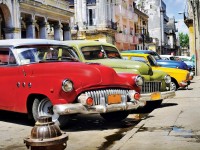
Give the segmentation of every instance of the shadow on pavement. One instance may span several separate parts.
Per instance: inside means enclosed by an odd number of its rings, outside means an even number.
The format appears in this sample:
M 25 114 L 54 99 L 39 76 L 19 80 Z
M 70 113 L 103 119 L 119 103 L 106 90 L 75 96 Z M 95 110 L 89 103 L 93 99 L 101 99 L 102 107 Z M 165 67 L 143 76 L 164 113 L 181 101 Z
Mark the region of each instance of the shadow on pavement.
M 131 111 L 130 115 L 125 119 L 121 121 L 115 122 L 109 122 L 105 120 L 98 114 L 92 114 L 88 115 L 86 114 L 74 115 L 69 118 L 69 122 L 67 126 L 61 130 L 73 132 L 92 130 L 97 130 L 118 129 L 126 129 L 130 130 L 142 120 L 146 119 L 147 118 L 153 117 L 154 116 L 149 116 L 149 112 L 150 114 L 154 109 L 166 107 L 176 106 L 178 104 L 174 103 L 163 103 L 158 107 L 153 108 L 147 107 L 143 107 L 139 108 L 136 110 Z M 5 111 L 0 111 L 0 121 L 2 121 L 17 124 L 28 126 L 34 126 L 34 122 L 33 124 L 29 119 L 28 121 L 28 116 L 25 114 L 18 113 Z
M 174 106 L 179 105 L 176 103 L 163 103 L 157 108 L 161 108 Z
M 103 119 L 99 114 L 84 115 L 80 114 L 82 115 L 74 115 L 71 117 L 70 117 L 68 125 L 63 129 L 61 130 L 77 132 L 79 131 L 96 130 L 103 130 L 121 128 L 133 128 L 139 121 L 133 118 L 128 117 L 122 121 L 116 122 L 109 122 Z M 29 120 L 27 115 L 19 113 L 6 111 L 0 111 L 0 121 L 16 124 L 27 126 L 33 126 L 36 124 Z
M 68 126 L 64 129 L 62 130 L 66 131 L 75 132 L 81 131 L 94 130 L 105 130 L 109 129 L 124 128 L 133 128 L 139 121 L 137 119 L 130 117 L 130 116 L 122 121 L 114 122 L 109 122 L 105 120 L 98 114 L 86 115 L 84 115 L 80 114 L 82 115 L 77 115 L 70 118 L 69 121 Z
M 32 126 L 34 125 L 33 122 L 32 123 L 29 119 L 28 121 L 28 116 L 25 114 L 24 114 L 13 112 L 6 111 L 0 110 L 0 121 L 8 122 L 12 123 L 19 124 L 27 126 Z

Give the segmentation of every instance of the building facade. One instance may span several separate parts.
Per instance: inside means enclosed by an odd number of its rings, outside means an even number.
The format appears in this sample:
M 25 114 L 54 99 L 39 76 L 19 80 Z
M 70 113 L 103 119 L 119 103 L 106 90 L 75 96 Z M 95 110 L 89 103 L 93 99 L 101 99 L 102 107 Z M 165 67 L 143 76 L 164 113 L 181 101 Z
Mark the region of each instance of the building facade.
M 200 62 L 200 0 L 187 0 L 187 8 L 188 8 L 187 12 L 184 12 L 184 21 L 187 26 L 189 30 L 189 36 L 190 56 L 195 56 L 195 66 L 196 64 L 195 70 L 196 68 L 195 73 L 196 75 L 200 75 L 200 68 L 199 70 Z
M 69 3 L 64 0 L 0 0 L 0 22 L 1 20 L 0 27 L 0 39 L 33 38 L 40 38 L 47 39 L 64 40 L 71 39 L 70 26 L 70 18 L 75 14 L 69 10 Z
M 138 44 L 136 49 L 145 49 L 143 50 L 149 49 L 149 45 L 150 46 L 152 42 L 152 38 L 150 38 L 148 28 L 148 17 L 149 19 L 148 15 L 147 15 L 139 10 L 135 7 L 134 8 L 135 15 L 136 13 L 138 16 L 138 20 L 139 21 L 135 22 L 135 33 L 139 39 L 139 44 Z
M 102 41 L 111 43 L 117 46 L 121 50 L 136 49 L 139 42 L 139 36 L 135 34 L 135 28 L 138 21 L 138 15 L 134 11 L 134 0 L 106 0 L 108 1 L 102 0 L 68 0 L 70 3 L 70 8 L 73 9 L 75 14 L 71 21 L 73 26 L 72 31 L 72 39 L 89 39 Z
M 155 50 L 160 54 L 171 54 L 171 53 L 175 54 L 177 50 L 176 49 L 176 36 L 175 32 L 177 32 L 175 25 L 175 20 L 169 18 L 166 13 L 166 4 L 161 0 L 137 0 L 137 8 L 149 16 L 148 23 L 149 36 L 153 38 L 153 41 L 149 46 L 150 49 Z

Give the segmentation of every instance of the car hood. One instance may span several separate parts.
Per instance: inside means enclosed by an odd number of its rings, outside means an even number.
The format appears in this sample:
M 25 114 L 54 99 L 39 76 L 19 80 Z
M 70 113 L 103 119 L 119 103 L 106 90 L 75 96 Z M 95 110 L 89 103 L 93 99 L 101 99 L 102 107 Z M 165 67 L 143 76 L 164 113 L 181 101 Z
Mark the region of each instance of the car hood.
M 118 59 L 98 59 L 94 60 L 87 60 L 87 62 L 94 62 L 98 63 L 111 67 L 117 71 L 118 72 L 126 72 L 139 74 L 144 75 L 151 75 L 153 74 L 152 69 L 151 67 L 146 64 L 142 62 L 134 61 L 130 60 Z
M 49 78 L 56 78 L 59 80 L 69 79 L 72 80 L 76 87 L 81 87 L 83 88 L 103 86 L 113 86 L 127 88 L 132 88 L 133 81 L 132 80 L 132 84 L 130 80 L 120 77 L 112 68 L 97 64 L 88 64 L 77 62 L 59 62 L 53 63 L 47 62 L 49 63 L 40 63 L 25 65 L 23 66 L 24 72 L 25 75 L 26 73 L 26 76 L 34 77 Z
M 180 69 L 188 70 L 188 67 L 186 63 L 180 61 L 166 60 L 156 60 L 159 66 L 160 64 L 163 68 L 164 67 L 179 68 Z
M 191 61 L 183 61 L 188 65 L 195 66 L 195 63 Z

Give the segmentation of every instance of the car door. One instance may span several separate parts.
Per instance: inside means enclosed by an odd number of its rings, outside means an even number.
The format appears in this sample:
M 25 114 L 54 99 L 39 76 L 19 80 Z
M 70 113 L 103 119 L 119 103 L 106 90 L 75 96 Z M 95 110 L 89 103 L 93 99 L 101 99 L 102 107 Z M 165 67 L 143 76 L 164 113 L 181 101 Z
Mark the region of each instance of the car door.
M 15 57 L 12 52 L 12 51 L 7 48 L 0 48 L 0 76 L 1 74 L 0 83 L 0 109 L 5 110 L 9 110 L 14 111 L 16 102 L 17 102 L 19 94 L 18 92 L 19 88 L 19 82 L 23 76 L 23 72 L 21 70 L 20 72 L 20 67 L 17 63 Z

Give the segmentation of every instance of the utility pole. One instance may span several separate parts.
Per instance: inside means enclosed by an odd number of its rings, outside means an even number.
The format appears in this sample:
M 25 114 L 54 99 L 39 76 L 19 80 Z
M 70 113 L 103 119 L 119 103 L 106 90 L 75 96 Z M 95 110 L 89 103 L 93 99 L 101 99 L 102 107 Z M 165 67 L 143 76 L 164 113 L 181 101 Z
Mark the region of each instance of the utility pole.
M 164 27 L 163 26 L 163 14 L 165 10 L 163 9 L 162 4 L 162 0 L 160 2 L 160 53 L 163 54 L 164 54 L 162 48 L 163 38 L 162 38 L 164 33 L 163 32 Z
M 198 22 L 196 22 L 198 19 L 198 14 L 199 4 L 199 0 L 190 0 L 190 4 L 192 8 L 193 14 L 193 20 L 194 36 L 194 42 L 195 58 L 195 74 L 196 76 L 200 75 L 200 69 L 199 71 L 198 66 L 200 66 L 199 57 L 199 51 L 196 49 L 199 49 L 199 44 L 197 47 L 197 28 L 198 30 L 197 26 L 199 26 Z

